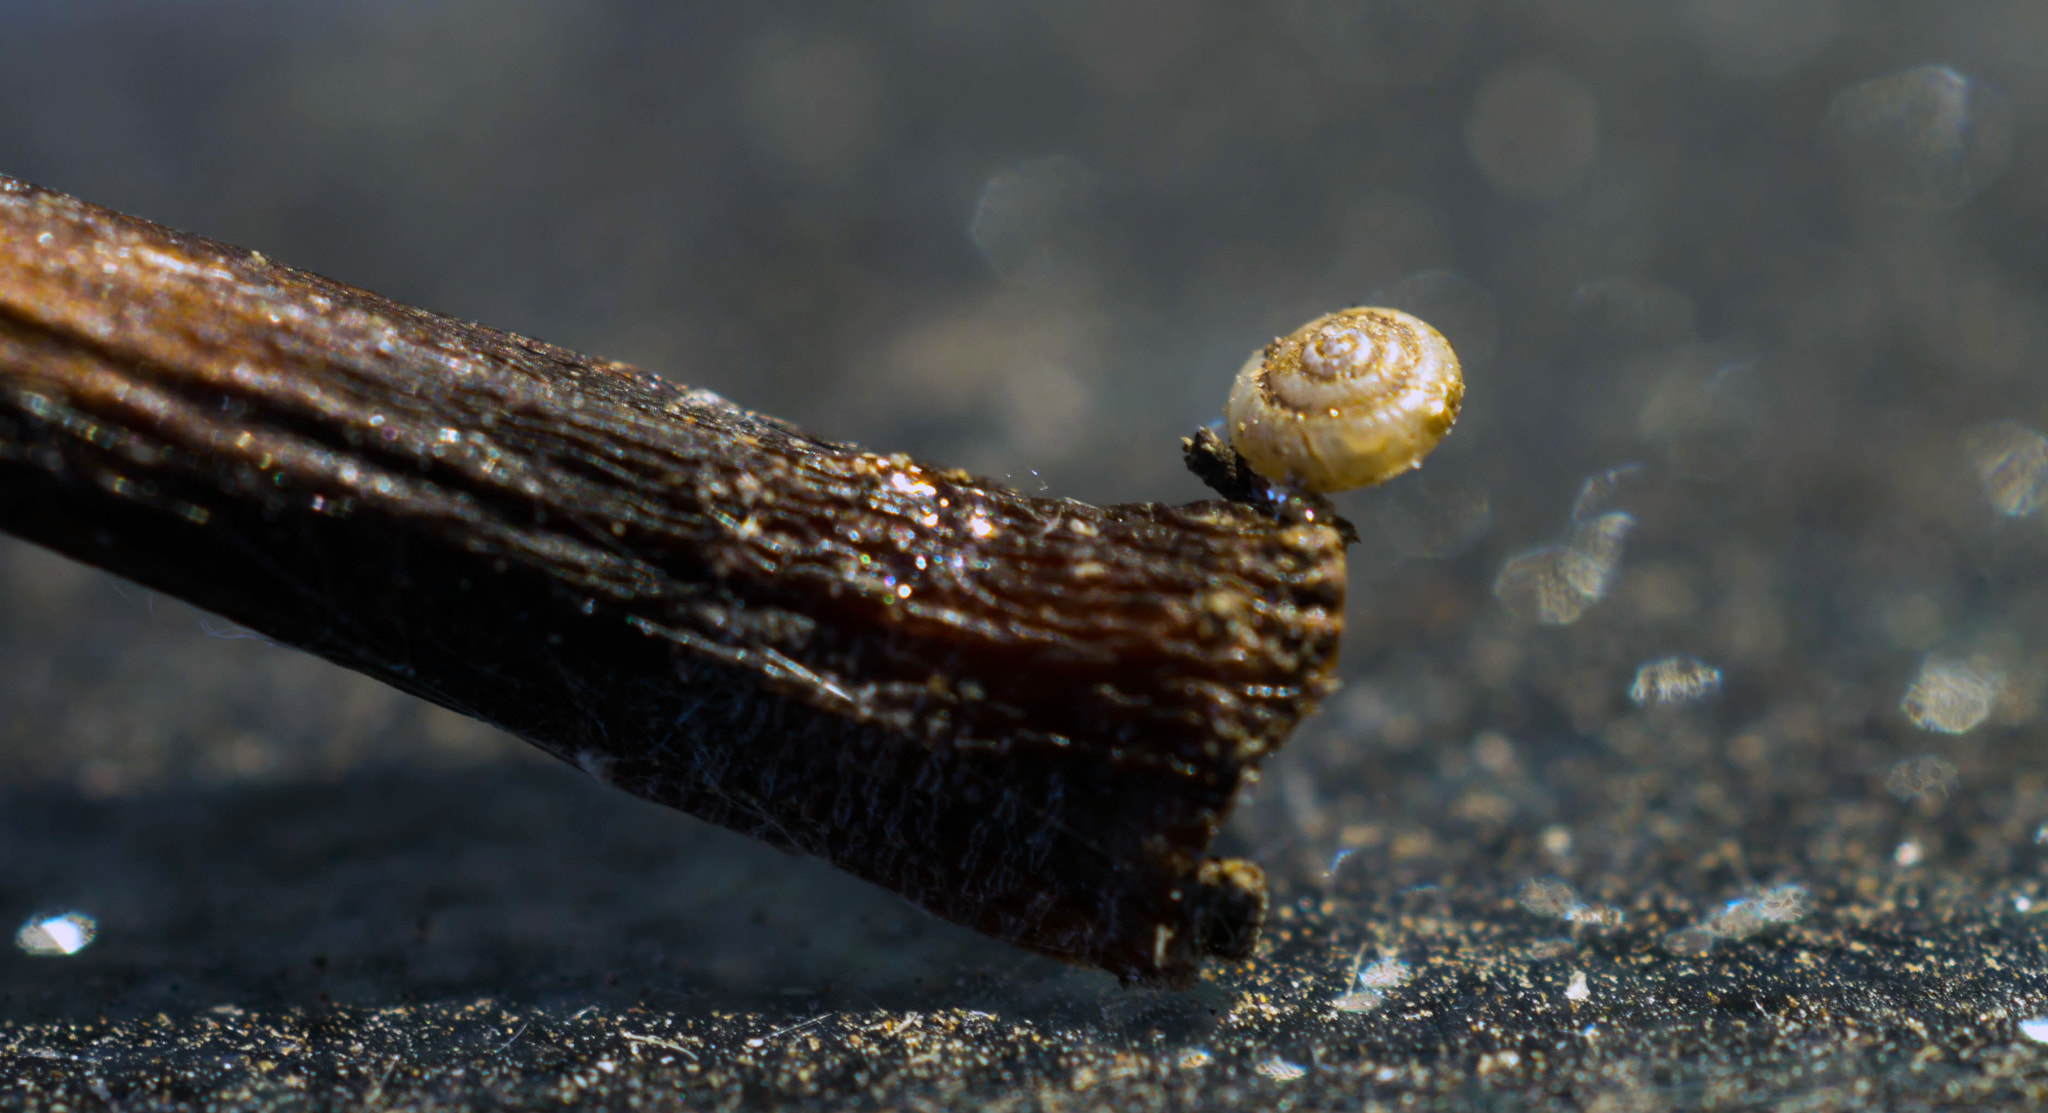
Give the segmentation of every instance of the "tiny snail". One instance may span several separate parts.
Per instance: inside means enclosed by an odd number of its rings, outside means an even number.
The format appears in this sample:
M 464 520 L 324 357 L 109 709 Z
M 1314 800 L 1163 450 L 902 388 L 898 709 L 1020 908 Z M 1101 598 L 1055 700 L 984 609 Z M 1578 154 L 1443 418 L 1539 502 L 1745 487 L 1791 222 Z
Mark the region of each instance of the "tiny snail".
M 1456 420 L 1464 392 L 1459 363 L 1448 341 L 1428 323 L 1397 309 L 1351 308 L 1319 317 L 1254 354 L 1239 371 L 1226 407 L 1225 419 L 1230 445 L 1258 475 L 1312 495 L 1381 483 L 1411 469 L 1442 440 Z

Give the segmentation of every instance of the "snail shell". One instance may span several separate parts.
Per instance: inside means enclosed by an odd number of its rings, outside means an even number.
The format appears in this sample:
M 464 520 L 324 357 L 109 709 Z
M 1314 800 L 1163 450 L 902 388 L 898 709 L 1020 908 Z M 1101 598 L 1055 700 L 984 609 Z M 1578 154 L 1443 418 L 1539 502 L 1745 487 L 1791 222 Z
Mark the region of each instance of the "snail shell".
M 1448 341 L 1434 328 L 1408 313 L 1386 308 L 1353 308 L 1321 316 L 1252 355 L 1238 374 L 1224 413 L 1231 446 L 1260 476 L 1315 494 L 1378 484 L 1413 468 L 1447 435 L 1459 412 L 1463 391 L 1459 363 Z

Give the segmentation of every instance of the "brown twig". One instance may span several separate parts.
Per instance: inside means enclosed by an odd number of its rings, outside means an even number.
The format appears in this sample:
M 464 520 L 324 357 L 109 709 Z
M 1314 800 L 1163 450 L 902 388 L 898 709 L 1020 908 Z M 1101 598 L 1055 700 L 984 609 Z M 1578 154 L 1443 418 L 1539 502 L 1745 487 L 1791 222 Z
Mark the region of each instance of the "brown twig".
M 1232 502 L 1100 507 L 1023 495 L 960 473 L 831 443 L 632 368 L 423 312 L 229 248 L 0 177 L 0 528 L 215 611 L 272 637 L 504 728 L 624 789 L 837 865 L 977 930 L 1137 980 L 1185 984 L 1205 954 L 1248 954 L 1266 899 L 1256 867 L 1205 853 L 1234 796 L 1330 684 L 1343 596 L 1342 544 L 1327 524 L 1278 520 Z

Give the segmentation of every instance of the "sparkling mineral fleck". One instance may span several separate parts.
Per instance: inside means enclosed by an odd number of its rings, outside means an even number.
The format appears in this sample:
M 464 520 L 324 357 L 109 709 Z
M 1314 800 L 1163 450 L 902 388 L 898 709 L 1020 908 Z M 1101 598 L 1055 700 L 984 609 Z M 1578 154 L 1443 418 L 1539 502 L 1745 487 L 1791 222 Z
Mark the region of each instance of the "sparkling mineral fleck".
M 1675 655 L 1646 662 L 1637 670 L 1630 692 L 1631 699 L 1640 706 L 1685 704 L 1699 700 L 1719 690 L 1721 683 L 1721 674 L 1719 670 L 1689 656 Z
M 54 915 L 33 917 L 19 928 L 15 937 L 16 946 L 27 954 L 41 956 L 66 956 L 78 953 L 92 942 L 97 932 L 97 925 L 94 918 L 84 913 L 75 911 Z

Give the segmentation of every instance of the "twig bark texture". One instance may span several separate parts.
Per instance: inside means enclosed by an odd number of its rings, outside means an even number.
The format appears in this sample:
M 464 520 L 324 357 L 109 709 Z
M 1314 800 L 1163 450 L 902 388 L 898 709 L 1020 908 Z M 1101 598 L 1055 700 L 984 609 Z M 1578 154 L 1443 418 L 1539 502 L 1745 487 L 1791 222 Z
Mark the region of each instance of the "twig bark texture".
M 1264 910 L 1257 868 L 1205 852 L 1236 794 L 1330 684 L 1343 596 L 1342 543 L 1328 525 L 1276 519 L 1232 502 L 1104 507 L 1026 496 L 960 473 L 833 443 L 633 368 L 424 312 L 221 245 L 0 177 L 0 528 L 212 610 L 274 638 L 502 727 L 626 790 L 840 866 L 955 922 L 1133 980 L 1184 985 L 1205 954 L 1248 954 Z

